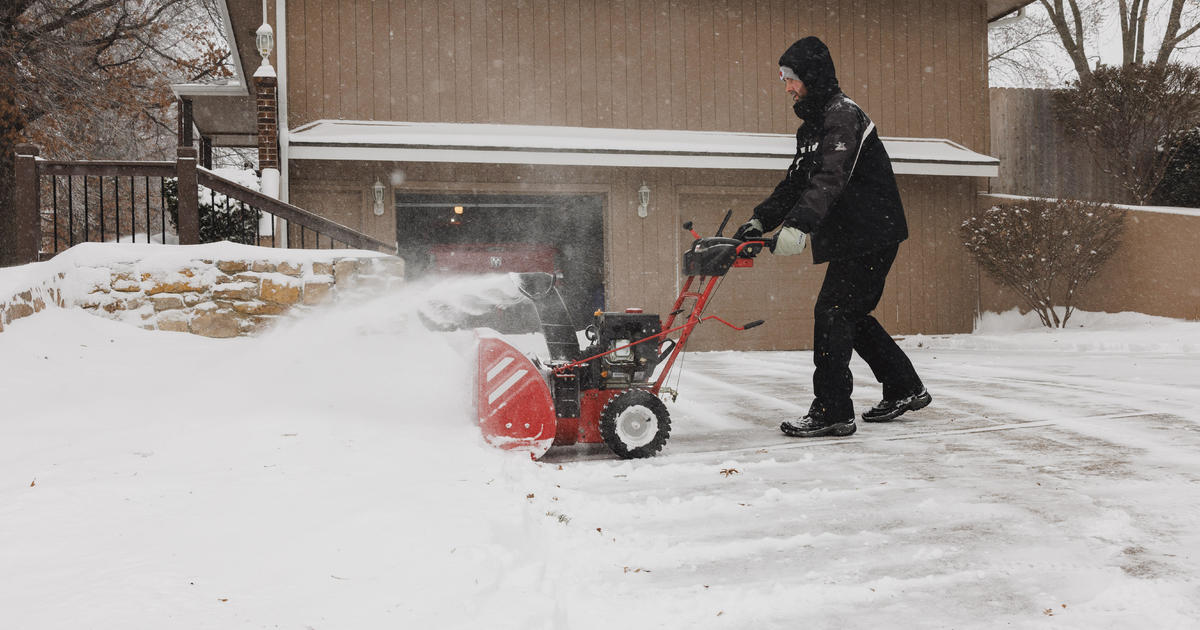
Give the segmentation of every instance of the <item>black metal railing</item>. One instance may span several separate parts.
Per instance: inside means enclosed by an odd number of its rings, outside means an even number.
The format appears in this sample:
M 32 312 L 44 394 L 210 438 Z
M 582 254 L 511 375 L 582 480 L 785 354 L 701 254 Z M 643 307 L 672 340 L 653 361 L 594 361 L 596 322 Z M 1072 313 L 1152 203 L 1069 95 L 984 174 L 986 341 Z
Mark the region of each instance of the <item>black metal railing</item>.
M 38 250 L 41 257 L 51 256 L 79 243 L 88 242 L 141 242 L 178 243 L 178 235 L 167 209 L 174 200 L 169 190 L 175 186 L 174 162 L 79 162 L 43 161 L 38 163 L 41 237 Z

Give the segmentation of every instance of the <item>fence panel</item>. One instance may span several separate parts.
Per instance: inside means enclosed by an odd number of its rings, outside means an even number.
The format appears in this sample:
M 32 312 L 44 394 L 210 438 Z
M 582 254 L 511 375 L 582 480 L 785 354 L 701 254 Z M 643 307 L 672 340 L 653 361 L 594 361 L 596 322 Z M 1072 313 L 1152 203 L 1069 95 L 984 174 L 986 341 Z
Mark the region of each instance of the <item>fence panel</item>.
M 1081 139 L 1067 136 L 1053 115 L 1051 90 L 1020 88 L 990 88 L 992 154 L 1000 159 L 1000 176 L 991 180 L 990 193 L 1078 199 L 1129 204 L 1131 198 L 1114 177 L 1105 174 L 1095 163 L 1091 151 Z

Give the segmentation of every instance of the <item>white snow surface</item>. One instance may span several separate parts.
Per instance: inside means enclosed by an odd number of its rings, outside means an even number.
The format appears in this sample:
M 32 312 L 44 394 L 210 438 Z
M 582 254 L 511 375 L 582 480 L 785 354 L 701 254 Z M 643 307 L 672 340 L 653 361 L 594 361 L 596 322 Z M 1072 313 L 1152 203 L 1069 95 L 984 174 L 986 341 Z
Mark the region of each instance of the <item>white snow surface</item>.
M 935 398 L 932 406 L 889 424 L 864 424 L 850 438 L 795 440 L 778 433 L 779 421 L 805 412 L 811 392 L 811 352 L 689 352 L 682 361 L 671 439 L 662 455 L 623 462 L 596 445 L 553 449 L 540 463 L 486 447 L 471 418 L 470 332 L 427 332 L 410 313 L 431 289 L 415 286 L 361 304 L 318 311 L 261 337 L 218 340 L 141 329 L 57 307 L 10 324 L 0 336 L 0 628 L 595 628 L 1195 628 L 1200 609 L 1200 324 L 1131 314 L 1076 313 L 1066 331 L 1041 330 L 1017 313 L 986 316 L 975 335 L 911 336 L 902 341 Z M 859 412 L 879 399 L 880 388 L 857 358 L 853 367 Z M 516 343 L 537 350 L 538 336 L 523 336 Z M 768 324 L 745 334 L 779 334 Z M 0 270 L 0 280 L 24 270 Z

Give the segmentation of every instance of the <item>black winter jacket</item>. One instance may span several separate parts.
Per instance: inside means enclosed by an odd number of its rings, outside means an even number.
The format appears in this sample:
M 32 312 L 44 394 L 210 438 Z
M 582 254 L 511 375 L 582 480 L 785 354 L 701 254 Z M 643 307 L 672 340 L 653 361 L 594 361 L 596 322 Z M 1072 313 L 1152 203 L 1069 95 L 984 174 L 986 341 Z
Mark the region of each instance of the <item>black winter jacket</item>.
M 807 116 L 797 133 L 797 151 L 785 177 L 770 196 L 755 208 L 753 216 L 761 221 L 765 230 L 770 231 L 783 224 L 791 225 L 810 235 L 814 263 L 856 257 L 905 240 L 908 233 L 901 200 L 889 157 L 871 121 L 862 109 L 838 89 L 832 62 L 824 45 L 814 52 L 819 61 L 796 70 L 808 86 L 828 86 L 823 90 L 809 90 L 809 96 L 796 105 L 797 113 Z M 785 54 L 780 65 L 789 61 L 789 53 L 812 38 L 805 38 Z

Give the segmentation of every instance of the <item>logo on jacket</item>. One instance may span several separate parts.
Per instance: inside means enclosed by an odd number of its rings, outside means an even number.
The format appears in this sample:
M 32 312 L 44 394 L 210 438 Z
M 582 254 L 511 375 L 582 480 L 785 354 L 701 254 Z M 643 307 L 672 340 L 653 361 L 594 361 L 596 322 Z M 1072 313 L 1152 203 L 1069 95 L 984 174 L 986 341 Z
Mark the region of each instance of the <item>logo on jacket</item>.
M 847 147 L 844 142 L 837 142 L 834 148 L 835 151 L 846 151 Z

